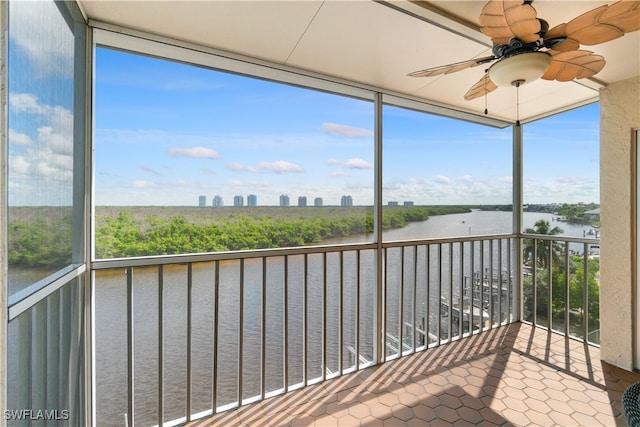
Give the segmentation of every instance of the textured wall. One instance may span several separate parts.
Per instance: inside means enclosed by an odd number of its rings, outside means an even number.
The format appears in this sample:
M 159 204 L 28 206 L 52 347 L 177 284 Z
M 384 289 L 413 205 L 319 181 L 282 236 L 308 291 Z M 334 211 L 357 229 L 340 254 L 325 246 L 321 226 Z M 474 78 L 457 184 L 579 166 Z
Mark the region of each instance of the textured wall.
M 614 83 L 602 90 L 600 95 L 601 107 L 600 147 L 601 215 L 602 230 L 601 243 L 601 278 L 600 301 L 601 329 L 601 356 L 603 360 L 626 369 L 633 368 L 633 335 L 634 331 L 633 308 L 633 289 L 636 280 L 632 275 L 632 244 L 631 225 L 632 217 L 631 194 L 631 128 L 640 128 L 640 75 L 630 79 Z

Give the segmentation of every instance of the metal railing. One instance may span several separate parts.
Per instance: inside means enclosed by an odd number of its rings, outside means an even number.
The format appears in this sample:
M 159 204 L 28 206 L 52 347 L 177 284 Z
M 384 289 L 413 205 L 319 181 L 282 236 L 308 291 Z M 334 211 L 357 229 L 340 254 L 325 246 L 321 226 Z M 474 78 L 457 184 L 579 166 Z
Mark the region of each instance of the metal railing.
M 407 354 L 416 352 L 517 320 L 518 296 L 514 264 L 517 239 L 511 235 L 391 242 L 382 243 L 382 278 L 376 277 L 377 244 L 359 244 L 205 254 L 104 260 L 91 264 L 94 277 L 95 371 L 96 421 L 98 425 L 113 423 L 114 414 L 122 414 L 129 425 L 177 424 L 264 399 Z M 383 355 L 376 354 L 376 348 L 383 348 Z M 382 311 L 382 323 L 375 317 Z
M 523 313 L 522 320 L 555 331 L 591 344 L 599 345 L 599 239 L 575 238 L 529 234 L 522 236 L 523 252 Z

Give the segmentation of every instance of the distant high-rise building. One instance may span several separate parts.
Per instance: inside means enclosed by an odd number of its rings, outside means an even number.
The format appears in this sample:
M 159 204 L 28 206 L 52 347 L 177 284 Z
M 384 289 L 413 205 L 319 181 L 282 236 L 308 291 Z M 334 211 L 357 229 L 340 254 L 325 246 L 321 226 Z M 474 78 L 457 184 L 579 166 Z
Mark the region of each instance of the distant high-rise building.
M 290 200 L 288 195 L 284 195 L 284 194 L 280 196 L 280 201 L 279 203 L 280 207 L 288 207 L 290 204 Z
M 389 201 L 388 204 L 389 207 L 396 207 L 398 206 L 398 202 L 396 201 Z
M 319 207 L 323 206 L 323 199 L 320 197 L 316 197 L 314 200 L 314 206 Z
M 257 205 L 257 196 L 253 194 L 249 194 L 247 198 L 247 206 L 252 207 L 256 207 Z
M 298 206 L 301 207 L 306 207 L 307 205 L 307 197 L 305 196 L 299 196 L 298 199 Z
M 235 196 L 234 197 L 234 207 L 243 207 L 244 205 L 244 200 L 243 196 L 239 195 Z
M 213 198 L 212 202 L 212 206 L 215 207 L 220 207 L 224 206 L 223 200 L 221 196 L 217 195 Z
M 205 207 L 206 205 L 206 196 L 204 195 L 200 195 L 199 198 L 199 207 Z
M 414 202 L 412 201 L 404 201 L 404 206 L 413 206 L 414 204 Z
M 348 195 L 343 195 L 341 198 L 341 206 L 344 207 L 349 207 L 353 206 L 353 201 L 352 196 Z

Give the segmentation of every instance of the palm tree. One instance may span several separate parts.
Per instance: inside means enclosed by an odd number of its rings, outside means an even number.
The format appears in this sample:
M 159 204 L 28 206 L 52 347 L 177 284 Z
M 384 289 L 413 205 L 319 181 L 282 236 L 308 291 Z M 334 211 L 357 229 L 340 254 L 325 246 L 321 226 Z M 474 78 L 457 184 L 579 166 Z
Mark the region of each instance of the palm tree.
M 532 239 L 530 240 L 525 240 L 523 244 L 523 253 L 525 262 L 533 261 L 535 246 L 537 259 L 535 264 L 546 269 L 550 261 L 549 246 L 549 240 L 536 240 Z M 549 221 L 541 219 L 534 224 L 534 228 L 527 228 L 525 231 L 526 234 L 555 235 L 564 232 L 561 228 L 556 226 L 551 228 Z M 552 242 L 551 246 L 552 250 L 551 256 L 556 260 L 560 259 L 561 248 L 558 242 Z

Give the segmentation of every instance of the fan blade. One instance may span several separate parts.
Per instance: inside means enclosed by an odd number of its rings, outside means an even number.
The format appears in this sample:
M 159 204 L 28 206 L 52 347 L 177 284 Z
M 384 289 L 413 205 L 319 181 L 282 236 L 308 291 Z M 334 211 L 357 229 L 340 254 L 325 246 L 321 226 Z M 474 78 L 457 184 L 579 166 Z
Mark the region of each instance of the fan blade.
M 430 77 L 444 74 L 448 74 L 456 72 L 465 69 L 477 66 L 486 63 L 490 62 L 498 58 L 494 56 L 489 56 L 487 57 L 479 58 L 461 62 L 442 66 L 435 67 L 413 72 L 407 75 L 414 77 Z
M 541 27 L 540 22 L 537 18 L 537 12 L 531 5 L 522 3 L 522 1 L 490 0 L 483 8 L 479 20 L 482 32 L 491 38 L 494 44 L 508 44 L 510 40 L 514 37 L 525 43 L 530 43 L 539 39 L 539 34 Z
M 542 79 L 549 80 L 555 80 L 563 82 L 589 77 L 598 73 L 604 66 L 606 62 L 603 57 L 592 52 L 584 50 L 576 50 L 567 52 L 557 52 L 551 51 L 552 57 L 550 66 L 542 77 Z
M 491 80 L 488 73 L 484 73 L 486 74 L 475 84 L 470 88 L 464 96 L 464 100 L 472 100 L 487 94 L 497 89 L 497 85 Z
M 565 41 L 553 46 L 553 50 L 564 51 L 570 51 L 577 50 L 580 45 L 594 45 L 606 42 L 620 37 L 629 32 L 640 30 L 640 1 L 620 1 L 609 6 L 604 5 L 591 10 L 575 18 L 568 23 L 559 25 L 549 30 L 545 35 L 545 41 L 560 37 L 566 37 Z
M 640 1 L 619 1 L 610 6 L 604 11 L 600 17 L 600 22 L 606 24 L 614 26 L 620 29 L 625 33 L 627 33 L 640 30 Z
M 608 6 L 604 5 L 579 16 L 568 22 L 566 28 L 567 35 L 571 38 L 577 41 L 582 45 L 593 45 L 602 43 L 623 36 L 624 32 L 615 26 L 599 23 L 599 17 L 607 10 Z

